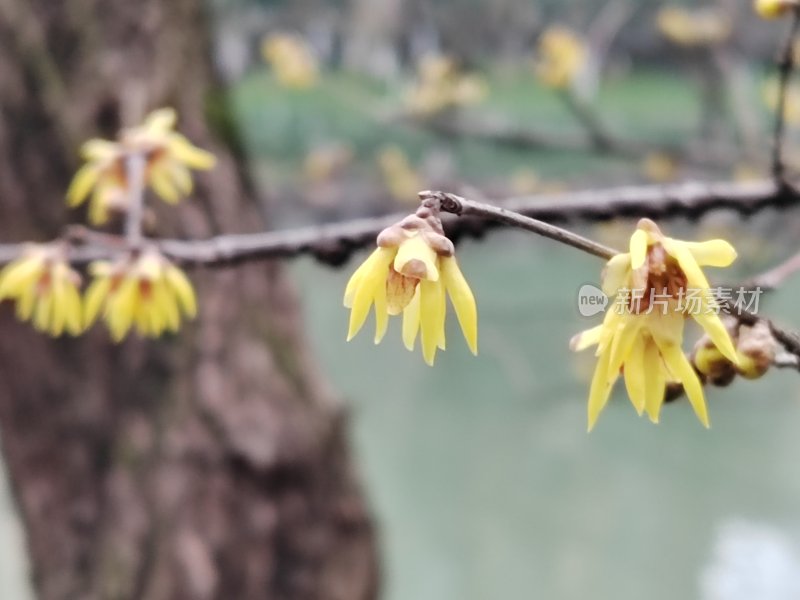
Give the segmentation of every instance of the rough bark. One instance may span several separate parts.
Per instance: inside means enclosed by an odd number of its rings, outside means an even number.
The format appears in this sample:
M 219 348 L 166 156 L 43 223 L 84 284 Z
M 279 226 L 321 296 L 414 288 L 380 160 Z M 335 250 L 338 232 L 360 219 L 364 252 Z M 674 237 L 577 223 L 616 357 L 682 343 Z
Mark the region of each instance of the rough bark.
M 78 339 L 52 340 L 15 321 L 10 306 L 0 306 L 0 424 L 4 454 L 26 528 L 36 590 L 42 600 L 283 599 L 361 600 L 376 596 L 376 565 L 373 532 L 348 454 L 343 408 L 319 376 L 302 337 L 296 297 L 278 263 L 196 274 L 202 316 L 173 339 L 152 342 L 130 339 L 115 347 L 101 326 Z M 221 141 L 227 114 L 209 67 L 207 26 L 201 0 L 30 0 L 0 0 L 0 236 L 4 241 L 45 240 L 81 214 L 66 212 L 62 197 L 76 163 L 79 141 L 135 122 L 149 109 L 171 104 L 181 113 L 181 130 L 220 159 L 214 172 L 201 178 L 197 196 L 173 212 L 158 210 L 158 232 L 191 237 L 264 228 L 262 212 L 230 148 Z

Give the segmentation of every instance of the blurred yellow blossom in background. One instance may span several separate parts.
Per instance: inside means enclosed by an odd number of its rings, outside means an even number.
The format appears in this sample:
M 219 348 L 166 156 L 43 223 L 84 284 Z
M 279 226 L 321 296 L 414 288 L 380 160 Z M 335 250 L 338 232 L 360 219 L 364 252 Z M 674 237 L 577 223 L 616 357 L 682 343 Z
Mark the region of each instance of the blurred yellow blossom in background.
M 763 18 L 768 19 L 772 19 L 780 17 L 786 14 L 790 11 L 798 7 L 798 0 L 755 0 L 754 5 L 755 11 Z
M 417 203 L 418 199 L 417 194 L 423 187 L 422 179 L 409 161 L 407 156 L 402 149 L 394 145 L 390 145 L 381 149 L 377 159 L 387 189 L 394 200 L 406 204 L 410 202 Z
M 145 161 L 144 184 L 149 186 L 166 202 L 175 203 L 193 191 L 193 181 L 190 169 L 207 170 L 214 166 L 216 160 L 212 154 L 191 144 L 186 137 L 174 130 L 178 114 L 173 109 L 165 108 L 152 112 L 140 126 L 123 130 L 116 142 L 99 139 L 91 139 L 82 146 L 81 155 L 87 162 L 78 171 L 73 179 L 67 192 L 68 205 L 74 207 L 80 205 L 91 195 L 89 217 L 92 224 L 98 225 L 107 221 L 110 210 L 126 210 L 129 185 L 126 161 L 133 155 L 141 155 Z
M 728 14 L 713 8 L 690 9 L 686 7 L 674 5 L 670 5 L 662 8 L 658 13 L 656 21 L 659 31 L 669 40 L 678 45 L 692 47 L 716 45 L 725 41 L 732 35 L 733 25 Z
M 342 142 L 331 143 L 316 145 L 306 154 L 303 164 L 304 177 L 311 183 L 323 183 L 331 180 L 353 163 L 354 151 L 350 144 Z
M 66 332 L 72 335 L 79 335 L 83 330 L 81 314 L 80 277 L 69 265 L 64 255 L 64 249 L 58 245 L 30 245 L 19 258 L 11 262 L 0 271 L 0 300 L 11 299 L 16 302 L 16 316 L 23 321 L 31 321 L 35 329 L 57 337 Z
M 193 319 L 197 311 L 196 297 L 191 283 L 184 273 L 156 250 L 151 248 L 138 253 L 133 253 L 115 262 L 99 261 L 91 264 L 90 270 L 93 280 L 85 293 L 84 322 L 88 328 L 101 314 L 115 342 L 122 340 L 133 326 L 141 336 L 157 337 L 166 331 L 173 332 L 178 330 L 183 316 Z
M 630 400 L 640 416 L 645 410 L 652 422 L 658 422 L 667 382 L 675 381 L 682 385 L 698 418 L 705 427 L 709 425 L 702 385 L 691 363 L 681 349 L 685 319 L 691 317 L 703 328 L 710 341 L 729 362 L 738 365 L 738 354 L 729 333 L 717 313 L 718 306 L 701 266 L 726 267 L 736 259 L 736 252 L 730 244 L 722 239 L 698 243 L 681 241 L 664 236 L 650 219 L 641 219 L 630 240 L 629 252 L 620 254 L 608 261 L 602 277 L 603 291 L 610 296 L 617 295 L 617 301 L 609 306 L 602 324 L 577 335 L 571 341 L 572 350 L 578 351 L 597 345 L 597 364 L 590 388 L 588 410 L 588 429 L 592 429 L 622 371 Z
M 417 81 L 406 97 L 406 104 L 413 115 L 428 116 L 453 108 L 474 105 L 484 100 L 488 94 L 488 87 L 484 79 L 476 74 L 463 73 L 451 57 L 436 55 L 428 55 L 422 58 L 418 66 Z
M 646 156 L 642 164 L 642 170 L 647 179 L 656 183 L 664 183 L 673 181 L 677 178 L 678 172 L 678 165 L 674 157 L 664 152 L 649 152 Z
M 784 111 L 784 118 L 787 124 L 793 126 L 800 125 L 800 84 L 791 81 L 786 90 L 786 99 Z M 779 94 L 779 82 L 777 78 L 771 77 L 765 81 L 762 87 L 762 97 L 765 104 L 770 111 L 776 112 L 778 108 Z
M 543 32 L 539 40 L 535 65 L 535 73 L 540 82 L 547 87 L 558 90 L 565 90 L 576 86 L 581 75 L 588 64 L 589 53 L 583 39 L 575 32 L 568 28 L 561 26 L 552 26 Z
M 266 36 L 262 42 L 261 49 L 263 58 L 271 67 L 278 83 L 282 86 L 289 89 L 305 90 L 314 87 L 319 77 L 319 71 L 318 62 L 311 48 L 304 39 L 297 35 L 290 33 L 281 32 Z
M 347 284 L 344 296 L 344 306 L 351 309 L 348 341 L 354 337 L 365 323 L 370 307 L 374 305 L 376 324 L 375 344 L 379 343 L 387 331 L 389 316 L 403 314 L 402 337 L 407 350 L 413 351 L 416 338 L 420 333 L 423 357 L 427 364 L 433 365 L 437 349 L 445 349 L 446 296 L 449 296 L 469 348 L 473 354 L 477 354 L 477 310 L 474 297 L 456 261 L 452 242 L 444 236 L 438 213 L 431 208 L 423 206 L 414 214 L 382 231 L 377 240 L 378 247 L 354 273 Z

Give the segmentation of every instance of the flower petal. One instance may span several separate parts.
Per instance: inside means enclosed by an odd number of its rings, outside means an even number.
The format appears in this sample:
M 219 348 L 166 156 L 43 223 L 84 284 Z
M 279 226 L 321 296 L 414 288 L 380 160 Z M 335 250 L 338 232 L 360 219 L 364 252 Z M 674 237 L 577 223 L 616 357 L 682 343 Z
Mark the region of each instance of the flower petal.
M 583 331 L 573 336 L 570 342 L 570 348 L 572 351 L 579 352 L 599 343 L 605 326 L 601 324 L 592 328 Z
M 388 248 L 376 248 L 370 255 L 356 270 L 348 281 L 345 291 L 343 303 L 346 308 L 351 308 L 354 296 L 362 279 L 364 274 L 375 268 L 377 262 L 385 260 L 391 261 L 394 257 L 396 249 Z
M 725 240 L 718 239 L 702 242 L 686 242 L 685 245 L 694 257 L 698 265 L 703 266 L 722 267 L 726 267 L 733 263 L 737 257 L 737 253 L 733 246 Z
M 420 327 L 423 356 L 427 365 L 433 365 L 437 348 L 440 342 L 443 316 L 440 308 L 445 292 L 442 282 L 437 281 L 421 280 L 420 285 Z
M 96 138 L 89 140 L 82 145 L 80 152 L 81 156 L 86 160 L 91 161 L 100 161 L 109 159 L 117 153 L 119 149 L 119 144 L 106 140 Z
M 630 265 L 633 270 L 640 268 L 645 263 L 649 241 L 649 236 L 647 232 L 641 229 L 637 229 L 630 238 Z
M 420 325 L 420 289 L 418 285 L 414 296 L 403 312 L 402 333 L 403 342 L 405 346 L 409 351 L 413 351 L 415 341 Z
M 167 107 L 155 110 L 146 116 L 142 128 L 149 133 L 156 134 L 163 134 L 173 129 L 177 120 L 177 113 L 172 107 Z
M 664 364 L 656 344 L 651 338 L 645 342 L 645 349 L 643 358 L 644 376 L 646 393 L 645 394 L 645 409 L 652 423 L 659 423 L 660 410 L 665 396 L 666 374 Z
M 168 172 L 163 165 L 156 163 L 150 169 L 147 177 L 150 184 L 158 196 L 166 202 L 170 204 L 175 204 L 180 201 L 181 195 L 178 189 L 174 184 Z
M 631 402 L 639 415 L 641 416 L 645 408 L 647 395 L 646 376 L 644 359 L 645 355 L 645 342 L 642 336 L 637 336 L 634 342 L 630 352 L 624 364 L 624 379 L 626 388 Z
M 588 425 L 588 431 L 592 430 L 600 413 L 607 403 L 614 383 L 616 381 L 617 375 L 610 379 L 608 378 L 608 366 L 611 353 L 609 348 L 600 355 L 593 377 L 591 384 L 587 411 Z
M 376 324 L 376 331 L 374 341 L 378 345 L 385 335 L 388 327 L 389 318 L 386 285 L 377 285 L 374 298 L 374 309 Z
M 659 350 L 670 370 L 678 379 L 683 385 L 688 398 L 700 422 L 708 429 L 709 423 L 707 410 L 701 383 L 691 364 L 679 346 L 671 344 L 659 344 Z
M 36 330 L 43 332 L 47 331 L 52 321 L 53 298 L 52 294 L 44 294 L 39 297 L 33 315 L 33 325 Z
M 80 294 L 76 286 L 71 283 L 67 283 L 64 303 L 64 307 L 66 323 L 66 329 L 69 334 L 75 336 L 79 335 L 83 331 L 82 320 L 81 301 Z
M 111 278 L 103 277 L 94 280 L 89 286 L 85 294 L 85 298 L 83 312 L 83 327 L 86 328 L 92 325 L 96 318 L 103 303 L 106 299 L 111 286 Z
M 17 317 L 22 321 L 26 321 L 30 319 L 34 310 L 37 296 L 36 295 L 36 290 L 34 286 L 30 286 L 22 291 L 17 298 L 16 311 Z
M 169 264 L 164 268 L 164 277 L 167 283 L 175 295 L 185 315 L 193 319 L 197 313 L 197 305 L 196 296 L 191 282 L 182 270 L 173 265 Z
M 186 138 L 182 134 L 172 133 L 168 139 L 167 144 L 170 155 L 190 168 L 197 170 L 208 170 L 214 167 L 217 158 L 211 153 L 195 146 Z
M 680 267 L 687 279 L 687 287 L 690 289 L 708 289 L 710 286 L 706 278 L 692 252 L 690 252 L 687 242 L 682 241 L 669 238 L 664 238 L 663 243 L 665 250 L 678 261 Z
M 350 341 L 358 332 L 364 324 L 379 287 L 385 288 L 387 275 L 394 253 L 390 251 L 376 251 L 368 258 L 369 266 L 360 277 L 356 288 L 352 295 L 352 305 L 347 340 Z
M 68 206 L 73 207 L 77 206 L 84 202 L 91 190 L 97 182 L 99 177 L 99 171 L 96 165 L 89 163 L 79 169 L 76 173 L 68 188 L 66 196 Z
M 478 318 L 475 298 L 454 257 L 443 257 L 440 261 L 441 274 L 462 331 L 469 348 L 475 356 L 478 351 Z
M 642 320 L 635 317 L 631 317 L 621 322 L 618 326 L 613 340 L 611 344 L 608 368 L 608 379 L 619 375 L 620 369 L 629 356 L 634 343 L 639 335 Z
M 604 293 L 609 296 L 613 296 L 622 288 L 632 286 L 628 280 L 631 270 L 631 255 L 627 253 L 614 255 L 607 263 L 601 276 L 601 286 Z
M 186 196 L 192 193 L 193 187 L 193 181 L 191 173 L 187 167 L 180 163 L 175 161 L 170 161 L 164 164 L 165 169 L 172 181 L 182 195 Z
M 107 322 L 112 338 L 116 342 L 120 342 L 126 335 L 139 311 L 139 280 L 130 276 L 123 281 L 108 302 L 107 307 Z
M 0 273 L 0 299 L 19 296 L 25 289 L 34 285 L 36 281 L 44 272 L 44 263 L 40 258 L 31 256 L 18 259 L 6 266 Z
M 439 278 L 439 272 L 437 266 L 437 255 L 427 242 L 419 235 L 414 235 L 401 243 L 397 251 L 397 255 L 394 261 L 394 267 L 396 271 L 406 276 L 436 282 Z

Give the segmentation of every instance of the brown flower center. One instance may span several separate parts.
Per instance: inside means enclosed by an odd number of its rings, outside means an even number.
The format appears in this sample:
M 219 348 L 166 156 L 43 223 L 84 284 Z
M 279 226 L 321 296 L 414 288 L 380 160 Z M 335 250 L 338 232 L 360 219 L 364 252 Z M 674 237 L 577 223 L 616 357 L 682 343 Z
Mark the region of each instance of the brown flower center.
M 678 301 L 685 297 L 687 286 L 687 277 L 680 267 L 676 259 L 669 255 L 661 244 L 657 243 L 649 247 L 643 273 L 635 275 L 635 280 L 644 275 L 644 286 L 635 286 L 629 301 L 629 308 L 632 313 L 637 314 L 649 312 L 652 305 L 657 304 L 663 305 L 671 300 Z
M 416 291 L 416 287 L 420 280 L 419 278 L 411 277 L 405 275 L 398 272 L 391 266 L 386 282 L 387 304 L 387 312 L 391 315 L 398 315 L 405 309 L 412 300 Z M 419 262 L 422 266 L 424 276 L 425 269 L 424 262 L 413 260 L 408 263 L 407 267 L 413 263 Z

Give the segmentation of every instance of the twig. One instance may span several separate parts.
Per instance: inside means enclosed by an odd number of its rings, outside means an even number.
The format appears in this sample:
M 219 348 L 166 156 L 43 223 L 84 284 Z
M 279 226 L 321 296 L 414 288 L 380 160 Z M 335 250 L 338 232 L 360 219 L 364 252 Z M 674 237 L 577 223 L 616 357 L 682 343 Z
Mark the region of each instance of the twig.
M 618 253 L 616 250 L 564 229 L 501 207 L 468 200 L 451 193 L 429 191 L 425 191 L 418 194 L 423 203 L 433 201 L 440 207 L 442 211 L 460 216 L 471 216 L 493 220 L 517 228 L 529 231 L 604 259 L 609 259 Z
M 617 145 L 620 152 L 628 152 L 633 150 L 624 145 L 615 141 L 607 130 L 594 110 L 581 99 L 575 96 L 571 90 L 563 90 L 558 96 L 576 119 L 584 128 L 591 141 L 592 145 L 599 150 L 603 150 L 614 149 Z
M 310 253 L 331 264 L 337 264 L 346 259 L 354 248 L 374 244 L 378 233 L 404 216 L 400 215 L 376 219 L 364 219 L 347 223 L 282 232 L 230 235 L 196 241 L 166 240 L 150 240 L 167 256 L 186 265 L 213 266 L 270 258 L 289 257 Z M 531 203 L 531 198 L 508 201 L 504 207 L 477 202 L 446 192 L 420 191 L 420 201 L 434 205 L 443 212 L 458 216 L 444 224 L 450 237 L 456 224 L 494 222 L 533 232 L 606 260 L 617 254 L 616 250 L 513 209 L 520 205 L 532 214 L 542 210 L 552 218 L 557 205 L 544 206 Z M 667 210 L 679 198 L 685 214 L 697 214 L 700 204 L 708 203 L 712 206 L 729 205 L 742 209 L 741 203 L 732 205 L 732 198 L 747 199 L 757 207 L 767 206 L 788 193 L 792 197 L 787 201 L 794 203 L 798 197 L 790 188 L 779 188 L 772 182 L 766 184 L 732 187 L 728 184 L 717 184 L 729 193 L 718 196 L 719 189 L 701 185 L 640 188 L 635 197 L 616 191 L 614 202 L 623 202 L 622 216 L 634 216 L 629 209 L 634 205 L 641 209 L 639 216 L 652 215 L 653 210 Z M 81 242 L 81 231 L 85 234 L 84 241 L 96 244 L 73 248 L 69 258 L 74 263 L 113 257 L 128 250 L 131 246 L 117 243 L 116 239 L 73 227 L 63 241 L 74 244 Z M 800 336 L 793 332 L 781 329 L 771 321 L 742 309 L 728 300 L 720 302 L 722 309 L 743 325 L 766 324 L 773 338 L 787 354 L 800 358 Z M 571 196 L 571 209 L 565 210 L 565 200 L 560 201 L 560 216 L 586 217 L 591 206 L 601 196 L 612 191 L 600 192 L 583 192 L 582 196 Z M 24 245 L 0 245 L 0 264 L 16 257 Z M 667 390 L 665 401 L 674 401 L 683 394 L 681 386 L 672 386 Z M 606 206 L 599 217 L 606 217 L 613 207 Z M 658 207 L 653 198 L 661 198 L 666 205 Z M 465 229 L 460 232 L 478 234 L 475 229 Z M 124 240 L 131 242 L 130 234 Z M 630 193 L 634 188 L 625 188 Z
M 134 152 L 127 155 L 124 163 L 128 188 L 128 201 L 125 225 L 125 235 L 127 242 L 131 248 L 138 248 L 141 244 L 143 238 L 142 227 L 144 208 L 145 157 L 140 152 Z
M 648 217 L 658 219 L 681 217 L 697 218 L 712 210 L 724 208 L 746 216 L 768 208 L 783 209 L 798 206 L 799 196 L 793 188 L 780 188 L 771 181 L 741 183 L 687 183 L 665 186 L 634 186 L 520 197 L 497 203 L 501 208 L 549 223 L 587 221 L 592 222 L 623 218 Z M 353 252 L 372 245 L 380 231 L 403 218 L 406 214 L 395 214 L 382 217 L 359 219 L 346 222 L 281 231 L 225 235 L 203 240 L 153 240 L 167 256 L 186 266 L 222 266 L 232 263 L 310 255 L 326 264 L 337 266 L 347 261 Z M 114 257 L 126 248 L 125 240 L 114 236 L 87 234 L 85 229 L 72 227 L 68 236 L 72 249 L 70 259 L 76 265 L 98 259 Z M 463 237 L 477 237 L 503 223 L 463 215 L 459 218 L 446 219 L 444 224 L 447 235 L 455 241 Z M 24 244 L 0 244 L 0 266 L 16 258 L 24 248 Z
M 788 88 L 794 66 L 794 42 L 800 28 L 800 8 L 794 8 L 791 24 L 780 54 L 778 66 L 779 72 L 778 95 L 773 136 L 772 161 L 772 174 L 777 183 L 782 185 L 785 181 L 785 164 L 783 154 L 783 149 L 786 125 L 785 116 Z
M 798 370 L 800 369 L 800 358 L 794 355 L 790 354 L 781 354 L 777 356 L 773 362 L 773 367 L 780 368 Z
M 776 289 L 790 277 L 800 271 L 800 253 L 797 253 L 778 265 L 744 282 L 743 287 L 750 289 L 760 288 L 766 290 Z

